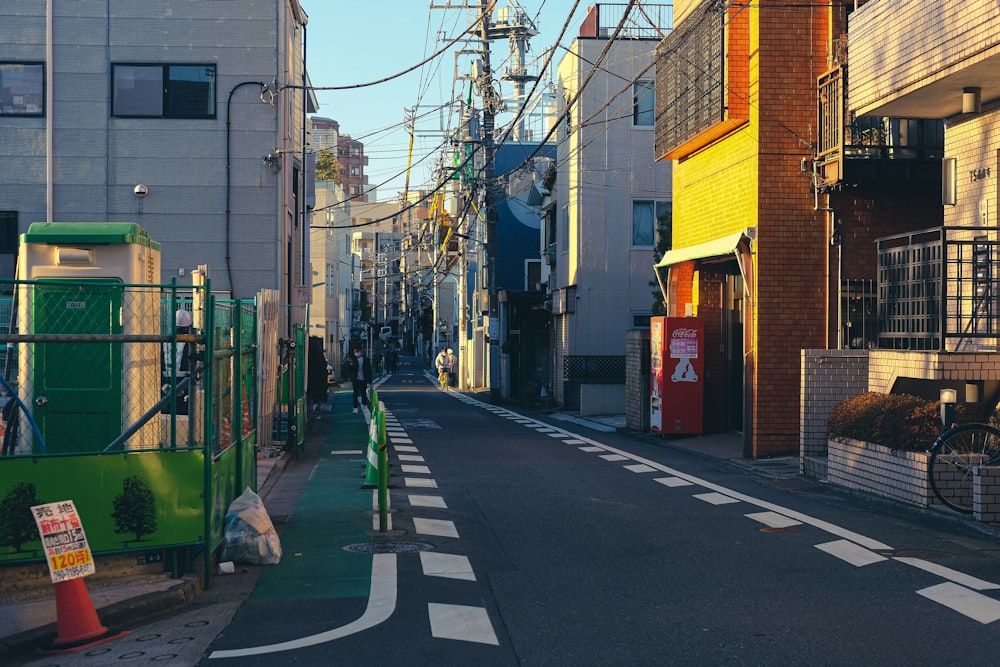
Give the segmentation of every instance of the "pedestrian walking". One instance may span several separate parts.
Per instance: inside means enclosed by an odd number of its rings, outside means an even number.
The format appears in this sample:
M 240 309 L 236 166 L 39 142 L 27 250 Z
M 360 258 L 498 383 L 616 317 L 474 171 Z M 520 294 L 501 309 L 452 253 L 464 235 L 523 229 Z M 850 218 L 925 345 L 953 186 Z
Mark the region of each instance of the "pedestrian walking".
M 353 413 L 358 413 L 359 403 L 359 399 L 362 406 L 369 407 L 368 388 L 372 378 L 372 366 L 370 361 L 364 354 L 360 347 L 354 347 L 354 357 L 350 360 L 349 369 L 349 376 L 352 382 L 353 390 Z

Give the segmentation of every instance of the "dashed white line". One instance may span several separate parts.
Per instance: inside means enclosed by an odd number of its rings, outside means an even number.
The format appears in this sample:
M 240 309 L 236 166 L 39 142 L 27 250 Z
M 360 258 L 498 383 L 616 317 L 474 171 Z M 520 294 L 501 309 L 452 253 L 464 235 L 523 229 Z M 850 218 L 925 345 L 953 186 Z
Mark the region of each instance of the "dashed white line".
M 433 479 L 404 477 L 404 484 L 406 487 L 423 488 L 437 488 L 437 482 Z
M 413 518 L 415 532 L 419 534 L 457 538 L 460 537 L 453 521 L 435 519 Z
M 616 462 L 620 461 L 629 460 L 628 457 L 617 454 L 606 454 L 599 457 L 610 462 Z
M 428 612 L 433 637 L 495 645 L 499 644 L 485 609 L 471 606 L 428 603 Z
M 991 623 L 1000 619 L 1000 602 L 994 599 L 963 587 L 951 582 L 947 582 L 916 591 L 921 595 L 983 624 Z
M 425 460 L 423 456 L 414 454 L 398 454 L 397 456 L 400 461 L 415 462 L 424 462 Z
M 423 495 L 408 495 L 408 500 L 411 506 L 447 509 L 447 506 L 443 498 L 439 496 Z
M 740 502 L 738 500 L 725 494 L 714 492 L 709 493 L 695 494 L 693 497 L 714 505 L 720 505 Z
M 675 488 L 685 486 L 692 486 L 693 483 L 677 477 L 656 478 L 654 481 L 668 487 Z
M 414 465 L 400 464 L 401 471 L 405 474 L 430 474 L 430 470 L 428 466 Z
M 747 513 L 745 516 L 751 519 L 759 522 L 769 527 L 776 528 L 784 528 L 801 525 L 801 522 L 795 520 L 774 512 Z
M 625 469 L 635 473 L 641 473 L 654 472 L 657 470 L 652 467 L 645 464 L 636 464 L 624 466 Z
M 475 581 L 476 577 L 474 573 L 469 560 L 466 556 L 436 552 L 424 551 L 419 554 L 424 575 L 471 581 Z
M 855 566 L 860 567 L 888 560 L 887 558 L 862 547 L 852 542 L 845 540 L 838 540 L 832 542 L 816 545 L 817 548 Z

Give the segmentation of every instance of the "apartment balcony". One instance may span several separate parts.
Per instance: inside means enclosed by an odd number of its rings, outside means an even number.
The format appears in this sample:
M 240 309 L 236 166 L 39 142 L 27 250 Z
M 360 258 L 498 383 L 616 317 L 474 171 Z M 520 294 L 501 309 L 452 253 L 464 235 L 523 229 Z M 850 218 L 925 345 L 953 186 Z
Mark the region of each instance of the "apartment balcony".
M 974 103 L 1000 98 L 1000 17 L 995 0 L 871 0 L 850 15 L 848 21 L 850 64 L 849 96 L 851 112 L 856 115 L 909 118 L 943 119 L 976 109 Z
M 823 192 L 843 185 L 860 186 L 870 185 L 886 188 L 895 185 L 917 185 L 936 188 L 940 186 L 942 160 L 944 148 L 944 121 L 937 119 L 876 117 L 853 117 L 847 110 L 845 91 L 848 66 L 839 64 L 818 79 L 817 113 L 818 139 L 815 165 L 816 187 Z M 853 77 L 854 63 L 852 51 L 850 69 Z

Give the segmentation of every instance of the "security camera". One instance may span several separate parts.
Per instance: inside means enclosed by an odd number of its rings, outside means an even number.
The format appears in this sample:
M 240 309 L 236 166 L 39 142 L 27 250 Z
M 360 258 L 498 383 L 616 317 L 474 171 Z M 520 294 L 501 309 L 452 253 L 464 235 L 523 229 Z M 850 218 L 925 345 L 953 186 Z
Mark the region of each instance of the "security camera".
M 139 198 L 145 198 L 148 194 L 148 187 L 143 184 L 139 184 L 134 187 L 134 192 L 135 196 Z

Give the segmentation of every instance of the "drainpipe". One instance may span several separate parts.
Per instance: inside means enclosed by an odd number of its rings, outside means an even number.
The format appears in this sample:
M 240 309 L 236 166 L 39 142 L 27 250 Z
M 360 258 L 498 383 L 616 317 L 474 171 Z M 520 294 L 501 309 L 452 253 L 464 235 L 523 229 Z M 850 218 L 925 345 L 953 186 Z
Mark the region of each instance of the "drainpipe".
M 231 298 L 236 297 L 231 266 L 230 246 L 231 228 L 231 107 L 234 94 L 240 87 L 248 85 L 259 85 L 262 91 L 267 87 L 263 81 L 245 81 L 236 85 L 230 90 L 227 103 L 226 120 L 226 189 L 225 228 L 225 260 Z

